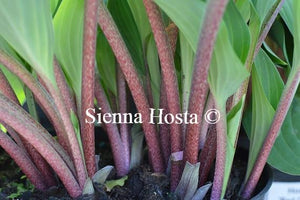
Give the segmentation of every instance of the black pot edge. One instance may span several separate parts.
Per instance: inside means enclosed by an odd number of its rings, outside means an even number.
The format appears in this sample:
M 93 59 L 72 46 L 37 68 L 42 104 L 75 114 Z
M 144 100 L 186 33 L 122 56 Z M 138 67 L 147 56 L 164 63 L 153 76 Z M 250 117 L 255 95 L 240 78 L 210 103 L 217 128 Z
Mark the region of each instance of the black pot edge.
M 251 200 L 263 200 L 267 198 L 268 194 L 268 193 L 273 182 L 273 173 L 272 168 L 268 165 L 270 164 L 266 164 L 265 169 L 264 167 L 263 173 L 266 173 L 266 178 L 267 176 L 268 180 L 265 186 L 258 194 L 251 198 Z

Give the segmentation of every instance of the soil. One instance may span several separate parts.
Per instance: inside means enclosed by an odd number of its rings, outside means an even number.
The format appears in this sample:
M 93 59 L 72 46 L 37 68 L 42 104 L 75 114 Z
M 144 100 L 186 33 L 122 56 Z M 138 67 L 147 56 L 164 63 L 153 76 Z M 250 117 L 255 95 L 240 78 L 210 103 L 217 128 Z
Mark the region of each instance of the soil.
M 168 177 L 162 174 L 152 173 L 148 163 L 143 163 L 140 167 L 133 169 L 129 174 L 124 186 L 115 186 L 109 193 L 104 185 L 95 185 L 95 196 L 83 196 L 78 198 L 78 200 L 93 199 L 100 200 L 104 200 L 108 199 L 113 200 L 131 200 L 135 199 L 140 200 L 174 200 L 178 199 L 175 194 L 169 192 L 169 181 Z M 62 185 L 48 189 L 48 191 L 42 192 L 35 189 L 24 176 L 12 159 L 0 148 L 0 200 L 12 197 L 16 199 L 29 200 L 43 200 L 47 199 L 56 200 L 60 199 L 65 200 L 71 199 L 70 197 Z M 238 194 L 246 172 L 247 156 L 247 152 L 239 150 L 238 149 L 234 162 L 226 194 L 224 199 L 231 199 L 235 200 L 239 198 Z M 100 156 L 99 168 L 113 164 L 112 158 L 106 137 L 102 134 L 98 134 L 96 151 Z M 119 179 L 113 171 L 107 179 Z M 263 184 L 257 188 L 262 188 L 266 184 L 266 180 L 262 179 L 261 184 Z M 209 179 L 211 183 L 213 180 L 213 172 L 211 172 Z M 205 199 L 209 199 L 210 190 L 207 196 Z

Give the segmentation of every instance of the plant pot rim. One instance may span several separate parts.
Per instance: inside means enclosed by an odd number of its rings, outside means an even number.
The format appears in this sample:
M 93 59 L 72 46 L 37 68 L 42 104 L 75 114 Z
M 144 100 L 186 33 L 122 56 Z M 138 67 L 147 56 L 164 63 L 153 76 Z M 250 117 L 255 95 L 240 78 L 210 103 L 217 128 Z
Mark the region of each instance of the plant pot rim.
M 260 192 L 253 197 L 252 196 L 251 200 L 263 200 L 267 198 L 268 194 L 268 193 L 273 182 L 273 173 L 272 169 L 269 164 L 265 164 L 267 165 L 265 166 L 263 171 L 262 176 L 265 176 L 267 179 L 266 185 L 264 187 Z

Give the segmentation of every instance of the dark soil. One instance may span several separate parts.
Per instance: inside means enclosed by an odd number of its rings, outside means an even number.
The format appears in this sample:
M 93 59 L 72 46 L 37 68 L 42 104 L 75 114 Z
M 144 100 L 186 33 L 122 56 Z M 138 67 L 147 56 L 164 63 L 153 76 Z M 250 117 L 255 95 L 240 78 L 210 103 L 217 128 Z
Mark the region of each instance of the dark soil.
M 104 200 L 108 199 L 113 200 L 157 200 L 170 199 L 174 200 L 178 199 L 175 194 L 169 193 L 169 181 L 168 177 L 162 174 L 152 173 L 150 167 L 145 163 L 139 167 L 132 170 L 129 174 L 124 186 L 116 186 L 109 192 L 104 185 L 95 185 L 95 196 L 83 196 L 77 199 L 80 200 L 91 199 L 100 200 Z M 0 148 L 0 200 L 12 198 L 26 200 L 43 200 L 47 199 L 56 200 L 60 199 L 65 200 L 71 199 L 70 197 L 62 185 L 52 188 L 47 191 L 43 192 L 35 190 L 11 158 Z M 247 152 L 239 149 L 236 154 L 225 198 L 235 200 L 239 199 L 238 194 L 246 172 L 247 160 Z M 96 152 L 100 156 L 99 169 L 107 165 L 113 165 L 112 155 L 111 155 L 106 136 L 100 132 L 100 134 L 96 134 L 96 145 L 97 143 Z M 113 171 L 107 179 L 113 180 L 118 179 Z M 261 184 L 263 184 L 257 188 L 263 188 L 267 181 L 262 179 Z M 209 178 L 210 183 L 213 181 L 213 171 Z M 210 199 L 210 190 L 207 196 L 205 199 Z

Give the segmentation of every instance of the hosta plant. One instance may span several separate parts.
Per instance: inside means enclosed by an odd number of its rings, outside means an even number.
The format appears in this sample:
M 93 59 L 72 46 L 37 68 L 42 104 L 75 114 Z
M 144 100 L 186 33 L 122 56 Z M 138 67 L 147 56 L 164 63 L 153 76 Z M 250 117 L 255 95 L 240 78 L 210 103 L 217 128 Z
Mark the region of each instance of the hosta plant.
M 145 139 L 149 162 L 154 172 L 167 174 L 170 178 L 170 190 L 183 199 L 202 199 L 207 194 L 212 200 L 223 199 L 228 185 L 240 129 L 247 132 L 250 142 L 247 171 L 238 197 L 250 199 L 267 162 L 275 168 L 290 174 L 300 174 L 299 119 L 299 103 L 300 59 L 300 4 L 299 0 L 185 0 L 25 0 L 2 0 L 0 10 L 0 120 L 1 126 L 0 145 L 15 161 L 37 189 L 45 190 L 61 181 L 71 197 L 94 192 L 92 182 L 104 183 L 111 166 L 98 170 L 95 152 L 95 126 L 102 126 L 108 137 L 117 174 L 121 178 L 140 163 L 143 138 L 139 130 L 140 123 Z M 54 128 L 55 138 L 40 123 L 35 104 L 40 106 Z M 213 168 L 214 174 L 212 183 L 207 183 L 209 173 Z M 25 101 L 29 111 L 23 110 Z M 211 194 L 206 193 L 211 186 Z M 212 118 L 219 119 L 212 122 Z

